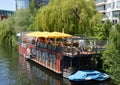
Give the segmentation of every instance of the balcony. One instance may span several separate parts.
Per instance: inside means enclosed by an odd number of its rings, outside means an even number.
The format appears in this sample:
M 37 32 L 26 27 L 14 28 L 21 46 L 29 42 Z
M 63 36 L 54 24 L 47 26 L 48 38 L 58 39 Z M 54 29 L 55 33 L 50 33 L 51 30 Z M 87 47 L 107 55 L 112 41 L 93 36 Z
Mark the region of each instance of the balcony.
M 120 8 L 114 8 L 116 9 L 112 9 L 112 11 L 119 11 L 120 13 Z
M 96 6 L 105 5 L 106 4 L 106 0 L 96 0 Z
M 114 16 L 110 19 L 113 20 L 119 20 L 119 18 L 115 16 Z
M 103 7 L 97 7 L 97 11 L 98 11 L 102 13 L 106 12 L 105 8 Z
M 99 10 L 100 13 L 105 13 L 107 11 L 103 10 Z

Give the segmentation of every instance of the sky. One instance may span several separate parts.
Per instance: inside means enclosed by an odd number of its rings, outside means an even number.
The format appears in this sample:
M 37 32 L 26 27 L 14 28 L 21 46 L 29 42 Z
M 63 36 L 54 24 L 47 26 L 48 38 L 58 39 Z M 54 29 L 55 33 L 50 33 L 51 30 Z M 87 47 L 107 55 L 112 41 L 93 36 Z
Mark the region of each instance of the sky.
M 15 7 L 15 0 L 0 0 L 0 9 L 5 10 L 15 11 L 16 10 Z

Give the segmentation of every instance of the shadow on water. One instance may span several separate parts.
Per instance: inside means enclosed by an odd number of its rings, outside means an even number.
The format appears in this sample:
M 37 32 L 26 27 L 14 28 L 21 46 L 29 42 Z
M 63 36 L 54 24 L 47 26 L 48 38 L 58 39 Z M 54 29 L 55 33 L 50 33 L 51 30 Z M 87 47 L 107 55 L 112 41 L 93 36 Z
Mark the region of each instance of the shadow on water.
M 19 56 L 19 62 L 21 67 L 21 71 L 19 73 L 19 78 L 17 78 L 21 80 L 18 80 L 19 84 L 20 85 L 114 85 L 110 80 L 99 82 L 95 81 L 83 82 L 72 82 L 67 79 L 63 78 L 62 77 L 47 69 L 31 61 L 25 61 L 25 59 L 21 56 Z
M 94 81 L 82 82 L 72 82 L 72 85 L 114 85 L 114 83 L 113 83 L 109 80 L 105 80 L 107 81 Z
M 50 71 L 43 67 L 42 67 L 35 63 L 31 61 L 25 61 L 25 59 L 21 56 L 19 56 L 19 60 L 20 66 L 23 66 L 21 67 L 23 71 L 19 72 L 19 73 L 23 72 L 21 73 L 24 74 L 24 79 L 25 79 L 26 76 L 26 80 L 24 80 L 26 82 L 21 81 L 24 82 L 20 84 L 24 84 L 23 83 L 26 85 L 26 84 L 29 85 L 61 85 L 62 79 L 62 78 Z M 20 77 L 23 77 L 21 75 L 20 73 Z

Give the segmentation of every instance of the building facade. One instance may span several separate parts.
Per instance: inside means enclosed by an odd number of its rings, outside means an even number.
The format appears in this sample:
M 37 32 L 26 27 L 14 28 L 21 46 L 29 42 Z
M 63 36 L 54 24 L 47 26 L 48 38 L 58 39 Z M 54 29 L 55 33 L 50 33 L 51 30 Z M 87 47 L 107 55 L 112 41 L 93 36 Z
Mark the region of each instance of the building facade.
M 103 13 L 104 17 L 103 16 L 103 21 L 107 19 L 108 19 L 114 24 L 118 23 L 119 21 L 120 23 L 119 19 L 120 15 L 120 0 L 95 0 L 97 8 L 97 10 L 102 13 Z
M 31 0 L 15 0 L 16 2 L 16 10 L 23 8 L 28 8 L 29 6 L 29 1 Z
M 44 5 L 45 5 L 49 3 L 49 0 L 35 0 L 38 7 L 39 8 Z M 30 1 L 31 1 L 32 0 L 30 0 Z
M 14 12 L 13 11 L 3 10 L 0 9 L 0 21 L 2 21 L 5 17 L 6 19 L 8 15 L 12 15 Z
M 31 0 L 15 0 L 16 2 L 16 10 L 23 8 L 29 8 L 29 2 L 30 4 Z M 35 0 L 39 8 L 42 4 L 44 5 L 48 4 L 49 0 Z

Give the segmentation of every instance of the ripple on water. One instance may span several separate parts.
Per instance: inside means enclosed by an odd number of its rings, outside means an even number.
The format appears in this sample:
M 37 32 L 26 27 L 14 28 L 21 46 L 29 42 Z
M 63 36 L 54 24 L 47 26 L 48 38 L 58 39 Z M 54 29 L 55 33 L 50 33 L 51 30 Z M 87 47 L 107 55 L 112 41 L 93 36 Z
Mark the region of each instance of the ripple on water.
M 0 60 L 0 85 L 8 85 L 9 83 L 9 77 L 8 79 L 9 73 L 8 74 L 9 69 L 9 64 L 8 66 L 9 62 L 6 60 Z

